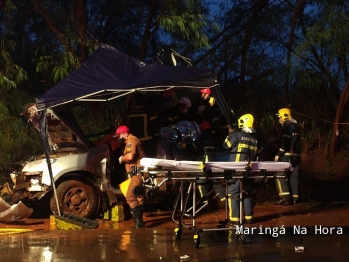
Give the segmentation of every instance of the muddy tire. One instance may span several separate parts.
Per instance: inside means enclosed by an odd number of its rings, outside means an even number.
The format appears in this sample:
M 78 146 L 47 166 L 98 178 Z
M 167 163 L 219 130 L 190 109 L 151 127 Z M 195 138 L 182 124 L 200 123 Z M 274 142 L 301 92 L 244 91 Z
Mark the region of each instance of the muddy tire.
M 61 183 L 57 188 L 57 196 L 60 208 L 61 214 L 73 214 L 78 215 L 82 217 L 88 218 L 95 214 L 98 206 L 98 192 L 91 184 L 77 180 L 68 180 Z M 53 193 L 50 203 L 50 207 L 51 211 L 54 215 L 58 215 L 58 211 L 56 205 L 55 197 Z

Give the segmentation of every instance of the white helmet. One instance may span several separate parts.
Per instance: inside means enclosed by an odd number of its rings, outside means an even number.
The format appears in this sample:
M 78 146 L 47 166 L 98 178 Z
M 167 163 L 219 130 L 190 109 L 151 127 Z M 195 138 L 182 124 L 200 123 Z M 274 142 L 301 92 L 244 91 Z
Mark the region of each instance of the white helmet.
M 191 107 L 191 103 L 190 99 L 186 97 L 182 97 L 179 101 L 180 104 L 183 104 L 187 106 L 187 107 Z

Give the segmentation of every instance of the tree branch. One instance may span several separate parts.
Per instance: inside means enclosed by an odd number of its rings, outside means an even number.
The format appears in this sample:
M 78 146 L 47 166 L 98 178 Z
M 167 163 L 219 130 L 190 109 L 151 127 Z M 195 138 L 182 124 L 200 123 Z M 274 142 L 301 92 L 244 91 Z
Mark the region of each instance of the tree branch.
M 65 46 L 67 50 L 70 50 L 70 46 L 69 44 L 64 37 L 64 34 L 61 32 L 60 31 L 49 17 L 47 13 L 48 12 L 45 12 L 41 5 L 38 4 L 37 0 L 31 0 L 31 1 L 36 9 L 42 16 L 45 20 L 49 27 L 52 31 L 58 38 L 62 44 L 63 45 Z

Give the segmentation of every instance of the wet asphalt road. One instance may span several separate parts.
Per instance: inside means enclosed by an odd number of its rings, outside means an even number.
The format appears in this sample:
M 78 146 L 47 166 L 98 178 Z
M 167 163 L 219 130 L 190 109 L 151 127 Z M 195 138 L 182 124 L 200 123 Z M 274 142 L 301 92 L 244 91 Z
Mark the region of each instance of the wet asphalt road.
M 219 221 L 224 221 L 226 215 L 223 208 L 209 213 L 204 213 L 198 216 L 195 229 L 182 228 L 180 238 L 174 231 L 179 225 L 171 221 L 170 212 L 147 212 L 145 216 L 147 228 L 133 229 L 131 220 L 115 223 L 112 230 L 110 223 L 99 220 L 99 227 L 95 229 L 69 230 L 50 230 L 49 218 L 29 218 L 14 224 L 0 224 L 0 261 L 70 262 L 81 261 L 348 261 L 349 253 L 349 203 L 306 203 L 295 206 L 262 205 L 255 207 L 255 222 L 240 229 L 246 239 L 243 244 L 237 242 L 236 229 L 227 227 L 222 231 L 216 231 Z M 14 229 L 32 230 L 31 231 L 13 234 L 7 231 Z M 199 233 L 199 244 L 194 238 L 196 229 L 205 231 Z M 192 219 L 185 219 L 186 225 L 192 226 Z M 303 247 L 304 251 L 296 252 L 295 247 Z
M 60 261 L 64 262 L 89 261 L 348 261 L 349 250 L 348 245 L 349 238 L 348 233 L 344 235 L 294 235 L 290 232 L 275 238 L 269 235 L 262 235 L 256 234 L 248 235 L 245 244 L 236 244 L 234 231 L 228 231 L 222 235 L 211 232 L 201 233 L 201 244 L 199 248 L 195 248 L 191 231 L 184 231 L 181 240 L 175 240 L 173 230 L 169 228 L 144 228 L 142 229 L 116 229 L 91 230 L 49 231 L 38 231 L 30 233 L 14 234 L 0 237 L 0 247 L 1 261 L 35 261 L 39 262 Z M 295 252 L 295 246 L 304 246 L 304 252 Z M 348 228 L 344 229 L 348 232 Z

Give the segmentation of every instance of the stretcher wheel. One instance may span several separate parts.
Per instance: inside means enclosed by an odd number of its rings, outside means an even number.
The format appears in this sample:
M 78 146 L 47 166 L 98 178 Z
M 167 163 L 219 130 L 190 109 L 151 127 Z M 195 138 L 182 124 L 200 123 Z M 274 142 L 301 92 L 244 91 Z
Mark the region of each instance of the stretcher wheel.
M 236 236 L 236 240 L 237 242 L 242 244 L 245 243 L 246 239 L 246 235 L 244 234 L 240 234 Z
M 197 250 L 200 246 L 200 238 L 199 234 L 196 234 L 193 236 L 195 247 Z
M 182 235 L 182 229 L 180 226 L 179 228 L 175 228 L 174 232 L 175 230 L 175 238 L 176 240 L 180 240 Z

